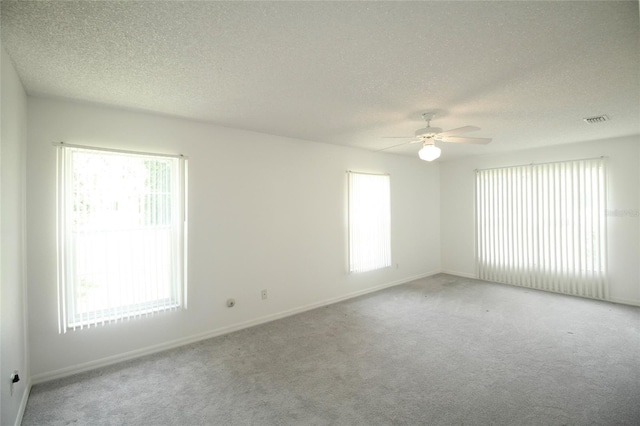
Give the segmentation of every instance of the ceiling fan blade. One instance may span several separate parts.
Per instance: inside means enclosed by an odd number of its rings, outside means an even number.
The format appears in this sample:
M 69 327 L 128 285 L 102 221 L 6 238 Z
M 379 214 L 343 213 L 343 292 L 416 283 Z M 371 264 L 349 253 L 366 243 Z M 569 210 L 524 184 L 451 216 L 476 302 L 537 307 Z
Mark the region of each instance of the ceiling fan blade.
M 390 139 L 398 139 L 396 138 L 407 139 L 413 138 L 416 136 L 414 135 L 410 136 L 391 136 L 383 137 L 381 138 Z
M 493 140 L 490 138 L 478 138 L 460 137 L 450 136 L 448 137 L 441 137 L 443 138 L 438 137 L 437 140 L 444 142 L 451 143 L 457 143 L 478 144 L 488 144 Z
M 465 126 L 458 128 L 449 130 L 439 133 L 439 136 L 449 136 L 470 132 L 480 130 L 480 128 L 475 126 Z
M 422 142 L 422 140 L 418 139 L 416 140 L 414 140 L 405 142 L 387 147 L 380 149 L 376 150 L 375 152 L 383 151 L 386 150 L 401 146 L 409 144 L 413 144 L 415 143 Z

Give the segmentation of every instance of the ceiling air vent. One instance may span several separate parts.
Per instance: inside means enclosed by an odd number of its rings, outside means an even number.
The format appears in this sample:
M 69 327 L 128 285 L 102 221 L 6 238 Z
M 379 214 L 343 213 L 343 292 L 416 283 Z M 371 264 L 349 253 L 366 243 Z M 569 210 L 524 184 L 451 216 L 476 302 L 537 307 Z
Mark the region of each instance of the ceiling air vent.
M 584 118 L 583 121 L 584 121 L 591 124 L 602 123 L 600 122 L 608 121 L 609 119 L 607 115 L 602 115 L 600 116 L 596 116 Z

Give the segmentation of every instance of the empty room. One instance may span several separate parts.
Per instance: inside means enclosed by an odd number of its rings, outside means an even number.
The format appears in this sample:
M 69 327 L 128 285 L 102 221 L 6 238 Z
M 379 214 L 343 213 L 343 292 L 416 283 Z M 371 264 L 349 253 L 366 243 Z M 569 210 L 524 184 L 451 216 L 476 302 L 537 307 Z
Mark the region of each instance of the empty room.
M 640 425 L 640 17 L 638 1 L 325 1 L 1 1 L 0 6 L 1 101 L 0 188 L 0 425 Z

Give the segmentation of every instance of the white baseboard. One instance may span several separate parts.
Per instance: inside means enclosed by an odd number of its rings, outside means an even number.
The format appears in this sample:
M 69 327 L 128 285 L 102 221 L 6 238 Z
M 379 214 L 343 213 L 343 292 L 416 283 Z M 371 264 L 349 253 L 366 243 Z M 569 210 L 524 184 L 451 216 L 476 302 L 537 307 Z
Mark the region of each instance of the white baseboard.
M 595 298 L 586 296 L 569 294 L 561 292 L 552 291 L 552 290 L 539 289 L 521 286 L 514 284 L 496 282 L 500 284 L 508 285 L 520 288 L 526 288 L 539 291 L 542 291 L 571 296 L 574 297 L 579 297 L 588 299 L 593 300 L 609 302 L 633 306 L 640 306 L 640 301 L 630 299 L 622 298 L 618 298 L 612 297 L 605 299 Z M 457 271 L 442 270 L 441 273 L 446 274 L 468 278 L 475 279 L 479 279 L 475 274 L 471 274 Z
M 622 298 L 613 298 L 613 297 L 608 299 L 608 301 L 610 301 L 614 303 L 636 306 L 640 307 L 640 301 Z
M 446 270 L 442 270 L 441 273 L 446 274 L 462 277 L 466 278 L 477 279 L 477 277 L 475 273 L 469 273 L 456 271 Z
M 38 384 L 125 361 L 204 340 L 290 316 L 324 306 L 329 305 L 387 288 L 403 284 L 439 273 L 441 271 L 433 271 L 399 280 L 332 298 L 273 314 L 268 315 L 251 320 L 178 339 L 136 350 L 103 358 L 96 360 L 48 372 L 38 374 L 31 376 L 31 383 Z
M 27 403 L 30 393 L 32 385 L 32 380 L 28 378 L 26 382 L 26 386 L 22 396 L 17 414 L 15 422 L 15 426 L 20 426 L 23 418 Z

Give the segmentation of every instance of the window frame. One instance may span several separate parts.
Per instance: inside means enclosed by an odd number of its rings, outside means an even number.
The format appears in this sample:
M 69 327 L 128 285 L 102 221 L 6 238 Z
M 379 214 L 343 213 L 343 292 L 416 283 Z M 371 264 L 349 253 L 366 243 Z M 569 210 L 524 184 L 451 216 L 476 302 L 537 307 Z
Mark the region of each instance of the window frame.
M 188 159 L 183 155 L 162 154 L 78 145 L 61 142 L 53 144 L 57 149 L 56 214 L 58 314 L 59 332 L 64 334 L 68 330 L 81 329 L 148 315 L 164 311 L 187 308 L 187 246 L 188 226 L 187 219 Z M 168 298 L 158 299 L 101 308 L 86 312 L 78 312 L 75 307 L 77 296 L 73 287 L 76 277 L 70 278 L 75 268 L 77 257 L 71 235 L 72 230 L 71 219 L 75 217 L 73 211 L 73 152 L 84 151 L 96 154 L 131 156 L 152 160 L 171 159 L 175 161 L 171 168 L 170 189 L 171 197 L 176 197 L 169 210 L 172 215 L 168 231 L 171 270 L 168 287 L 170 294 Z M 146 223 L 138 229 L 128 230 L 144 232 L 153 227 Z M 114 232 L 123 232 L 114 228 Z
M 357 273 L 378 270 L 391 267 L 392 263 L 391 230 L 391 183 L 389 174 L 379 174 L 347 171 L 348 191 L 348 206 L 347 210 L 348 222 L 348 267 L 349 273 Z M 378 252 L 373 254 L 369 251 L 369 257 L 374 257 L 373 261 L 366 262 L 367 264 L 363 261 L 362 251 L 355 246 L 357 237 L 361 233 L 355 229 L 357 227 L 361 229 L 361 225 L 355 225 L 354 221 L 358 219 L 357 209 L 364 206 L 354 206 L 354 186 L 358 179 L 367 179 L 367 177 L 374 179 L 384 179 L 383 194 L 378 194 L 378 197 L 382 196 L 384 205 L 377 205 L 385 210 L 377 212 L 376 223 L 369 226 L 375 226 L 375 229 L 369 229 L 373 232 L 377 232 L 382 231 L 382 234 L 378 233 L 377 237 L 384 246 L 378 247 Z M 371 204 L 373 200 L 366 200 Z
M 522 165 L 476 170 L 475 189 L 476 194 L 475 211 L 477 276 L 481 279 L 569 294 L 602 299 L 608 299 L 607 224 L 606 220 L 607 184 L 606 157 Z

